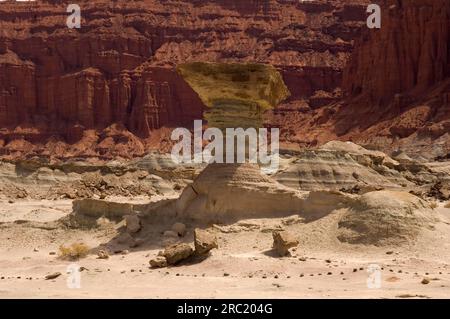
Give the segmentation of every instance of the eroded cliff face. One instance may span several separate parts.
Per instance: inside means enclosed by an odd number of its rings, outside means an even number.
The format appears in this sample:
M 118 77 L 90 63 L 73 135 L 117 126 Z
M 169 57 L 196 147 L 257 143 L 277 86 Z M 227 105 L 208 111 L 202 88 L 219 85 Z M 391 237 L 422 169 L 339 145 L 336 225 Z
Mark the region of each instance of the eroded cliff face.
M 382 29 L 370 31 L 365 27 L 367 0 L 301 2 L 294 0 L 176 0 L 172 1 L 148 0 L 130 2 L 120 1 L 79 1 L 82 11 L 82 29 L 70 31 L 66 26 L 66 5 L 58 1 L 37 1 L 32 3 L 1 2 L 0 8 L 0 155 L 5 158 L 20 158 L 38 156 L 54 158 L 89 157 L 100 158 L 130 157 L 144 155 L 149 149 L 170 150 L 169 138 L 172 127 L 191 126 L 194 119 L 202 119 L 203 105 L 198 97 L 176 72 L 176 65 L 190 61 L 257 62 L 272 64 L 279 70 L 291 93 L 290 99 L 267 115 L 267 125 L 280 127 L 282 142 L 286 147 L 314 146 L 334 139 L 349 140 L 388 151 L 400 148 L 408 153 L 420 152 L 432 158 L 450 153 L 450 71 L 449 20 L 450 2 L 443 0 L 377 0 L 382 7 Z
M 450 76 L 450 2 L 443 0 L 421 0 L 417 1 L 397 0 L 382 0 L 383 10 L 382 29 L 370 32 L 366 31 L 361 39 L 357 43 L 355 52 L 345 72 L 343 88 L 348 94 L 353 96 L 361 94 L 367 95 L 374 104 L 385 105 L 392 101 L 396 94 L 407 94 L 417 96 L 424 94 L 432 87 Z
M 382 6 L 382 24 L 381 29 L 362 28 L 362 35 L 358 40 L 344 72 L 342 87 L 345 98 L 341 101 L 304 114 L 290 113 L 289 121 L 276 114 L 270 122 L 283 127 L 285 141 L 299 145 L 313 145 L 322 144 L 332 139 L 349 140 L 389 152 L 400 149 L 410 154 L 418 154 L 432 159 L 450 153 L 450 2 L 446 0 L 382 0 L 377 2 Z
M 343 89 L 351 99 L 337 119 L 336 132 L 349 136 L 363 142 L 376 145 L 391 144 L 393 148 L 402 148 L 412 153 L 423 149 L 423 153 L 433 157 L 448 153 L 450 148 L 450 2 L 446 0 L 384 0 L 382 28 L 376 31 L 365 32 L 356 46 L 355 51 L 344 73 Z M 364 118 L 365 124 L 357 118 Z M 351 132 L 356 125 L 357 131 Z
M 301 105 L 310 110 L 340 99 L 342 94 L 340 88 L 343 70 L 365 18 L 366 0 L 301 2 L 294 0 L 190 0 L 163 1 L 159 0 L 129 1 L 78 1 L 82 10 L 82 26 L 80 30 L 66 28 L 67 5 L 57 1 L 37 1 L 32 3 L 4 2 L 0 5 L 0 152 L 5 157 L 49 156 L 59 158 L 82 157 L 128 157 L 141 155 L 151 147 L 164 149 L 170 127 L 189 126 L 194 119 L 201 119 L 203 108 L 202 102 L 174 70 L 178 63 L 192 61 L 245 61 L 270 63 L 280 71 L 292 95 L 287 105 Z

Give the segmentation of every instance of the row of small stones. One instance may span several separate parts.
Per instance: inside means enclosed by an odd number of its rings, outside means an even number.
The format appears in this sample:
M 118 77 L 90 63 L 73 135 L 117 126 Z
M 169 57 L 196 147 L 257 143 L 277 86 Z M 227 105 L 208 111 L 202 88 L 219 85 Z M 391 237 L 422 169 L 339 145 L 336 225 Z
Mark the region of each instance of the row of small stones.
M 17 276 L 13 277 L 9 276 L 0 276 L 0 280 L 11 279 L 22 279 L 22 276 Z M 25 280 L 32 280 L 49 279 L 47 278 L 42 278 L 24 277 Z M 187 275 L 176 273 L 175 276 L 198 277 L 198 275 Z M 322 273 L 310 274 L 306 274 L 312 277 L 316 275 L 318 276 L 322 276 Z M 263 274 L 260 278 L 266 279 L 269 275 Z M 230 274 L 226 272 L 222 275 L 229 278 Z M 278 275 L 274 275 L 273 279 L 278 279 L 281 277 Z M 258 277 L 252 274 L 247 277 L 249 278 Z M 354 268 L 352 272 L 354 273 L 358 271 L 358 268 Z M 170 272 L 165 271 L 164 275 L 170 275 Z M 327 272 L 326 275 L 333 275 L 333 272 Z M 129 271 L 132 273 L 136 272 L 136 270 L 132 269 Z M 342 275 L 346 275 L 342 270 L 339 274 Z M 425 275 L 427 276 L 432 275 L 426 271 Z M 303 277 L 306 275 L 302 273 L 298 277 Z M 397 273 L 403 273 L 403 270 L 398 270 Z M 389 272 L 396 272 L 392 269 L 389 269 Z M 288 279 L 292 277 L 288 274 L 286 277 Z M 124 271 L 119 272 L 122 274 L 126 273 L 125 269 Z M 359 268 L 360 271 L 364 270 L 364 267 Z M 414 275 L 419 275 L 419 273 L 415 271 Z M 139 269 L 138 272 L 142 273 L 142 269 Z M 200 276 L 205 277 L 206 275 L 205 273 Z M 439 276 L 443 274 L 442 272 L 439 272 Z M 405 274 L 409 274 L 409 272 L 404 272 Z M 108 273 L 111 269 L 107 269 Z M 96 270 L 98 273 L 102 271 Z M 342 280 L 346 280 L 346 278 L 342 278 Z M 382 267 L 381 270 L 385 270 Z M 426 283 L 423 280 L 422 283 Z M 238 275 L 234 277 L 239 277 Z M 423 279 L 426 281 L 428 279 Z M 428 280 L 427 284 L 430 281 Z M 450 273 L 446 274 L 450 275 Z M 160 272 L 162 271 L 157 271 Z

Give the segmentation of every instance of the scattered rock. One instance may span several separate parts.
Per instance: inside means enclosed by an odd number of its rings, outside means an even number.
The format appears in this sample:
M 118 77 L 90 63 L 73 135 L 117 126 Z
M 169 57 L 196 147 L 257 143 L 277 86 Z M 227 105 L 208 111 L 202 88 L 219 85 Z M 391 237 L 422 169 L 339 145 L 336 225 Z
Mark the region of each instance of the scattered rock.
M 430 283 L 430 280 L 426 278 L 425 278 L 420 282 L 425 285 Z
M 52 251 L 48 253 L 50 254 L 48 255 L 56 255 L 56 252 Z
M 172 231 L 173 231 L 179 235 L 177 236 L 183 237 L 186 233 L 186 226 L 182 223 L 176 222 L 172 227 Z
M 45 276 L 45 280 L 49 280 L 54 279 L 60 276 L 61 274 L 60 272 L 56 272 Z
M 193 250 L 191 246 L 185 243 L 178 243 L 180 244 L 175 244 L 167 247 L 164 251 L 164 256 L 166 259 L 168 264 L 171 265 L 177 264 L 179 262 L 188 258 L 193 254 Z
M 207 231 L 203 230 L 197 228 L 197 229 L 194 230 L 194 238 L 195 250 L 198 255 L 202 255 L 207 253 L 214 248 L 218 248 L 217 240 L 216 236 L 211 233 Z
M 97 253 L 98 259 L 108 259 L 109 257 L 109 256 L 108 252 L 104 250 L 101 250 Z
M 286 231 L 276 231 L 272 233 L 273 237 L 273 247 L 277 252 L 280 256 L 285 256 L 290 254 L 288 249 L 295 247 L 299 244 L 299 242 L 290 232 Z
M 166 258 L 161 256 L 157 256 L 156 258 L 150 260 L 149 263 L 152 268 L 162 268 L 167 266 L 167 262 Z
M 126 215 L 125 218 L 126 228 L 129 233 L 137 233 L 141 228 L 141 223 L 139 217 L 136 215 Z

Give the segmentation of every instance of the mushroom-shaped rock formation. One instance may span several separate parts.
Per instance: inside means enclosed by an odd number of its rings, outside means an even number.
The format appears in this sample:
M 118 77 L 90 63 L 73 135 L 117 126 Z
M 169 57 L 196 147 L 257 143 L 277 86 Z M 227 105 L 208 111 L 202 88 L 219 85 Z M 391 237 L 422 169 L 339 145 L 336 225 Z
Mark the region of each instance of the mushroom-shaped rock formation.
M 258 165 L 249 163 L 235 164 L 212 163 L 207 166 L 194 182 L 185 189 L 177 202 L 177 214 L 200 219 L 222 221 L 228 217 L 232 220 L 250 216 L 255 217 L 297 213 L 303 200 L 301 193 L 283 186 L 271 178 L 262 173 Z M 262 117 L 265 110 L 272 108 L 289 96 L 289 92 L 277 70 L 273 66 L 258 64 L 246 64 L 206 63 L 196 62 L 179 65 L 178 71 L 199 96 L 208 108 L 204 115 L 208 122 L 209 126 L 221 129 L 225 133 L 225 128 L 253 128 L 258 129 L 262 127 Z

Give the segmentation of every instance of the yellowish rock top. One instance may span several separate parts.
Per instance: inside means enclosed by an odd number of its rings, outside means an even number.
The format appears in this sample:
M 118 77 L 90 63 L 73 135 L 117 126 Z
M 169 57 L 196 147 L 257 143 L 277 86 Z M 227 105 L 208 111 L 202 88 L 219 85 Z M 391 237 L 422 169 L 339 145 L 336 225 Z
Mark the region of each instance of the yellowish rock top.
M 283 81 L 281 74 L 271 65 L 248 63 L 220 63 L 192 62 L 179 65 L 177 69 L 180 74 L 199 96 L 205 105 L 209 107 L 219 106 L 224 104 L 251 105 L 257 105 L 263 110 L 273 108 L 288 97 L 290 93 Z

